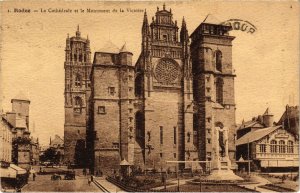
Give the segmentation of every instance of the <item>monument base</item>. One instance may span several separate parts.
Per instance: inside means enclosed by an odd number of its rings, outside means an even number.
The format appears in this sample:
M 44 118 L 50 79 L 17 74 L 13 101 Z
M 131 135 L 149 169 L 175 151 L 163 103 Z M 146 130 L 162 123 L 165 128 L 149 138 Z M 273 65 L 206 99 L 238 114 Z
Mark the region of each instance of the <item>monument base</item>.
M 208 176 L 207 176 L 206 180 L 215 180 L 219 181 L 226 180 L 239 181 L 243 181 L 244 179 L 234 174 L 235 173 L 231 170 L 229 169 L 227 170 L 212 170 L 211 174 Z

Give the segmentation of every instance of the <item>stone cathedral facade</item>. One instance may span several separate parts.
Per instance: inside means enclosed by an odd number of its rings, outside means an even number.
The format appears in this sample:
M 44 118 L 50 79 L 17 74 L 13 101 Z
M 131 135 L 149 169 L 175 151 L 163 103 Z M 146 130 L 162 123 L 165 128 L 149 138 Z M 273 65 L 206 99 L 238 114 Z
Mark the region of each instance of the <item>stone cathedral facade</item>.
M 235 37 L 229 36 L 228 32 L 232 27 L 218 23 L 210 14 L 189 37 L 186 21 L 183 18 L 180 26 L 173 18 L 172 9 L 167 10 L 164 4 L 162 9 L 157 8 L 155 16 L 149 21 L 145 11 L 141 31 L 142 35 L 141 52 L 136 63 L 132 63 L 132 53 L 127 49 L 125 44 L 120 48 L 109 42 L 94 54 L 93 64 L 90 63 L 88 41 L 77 35 L 66 42 L 74 42 L 66 53 L 78 53 L 80 49 L 86 56 L 86 61 L 82 62 L 78 58 L 74 60 L 66 57 L 66 118 L 65 133 L 72 137 L 68 139 L 68 146 L 85 135 L 84 129 L 86 128 L 86 146 L 88 154 L 90 168 L 92 172 L 99 171 L 109 173 L 118 168 L 121 161 L 125 160 L 130 164 L 145 170 L 153 169 L 160 170 L 174 170 L 194 167 L 198 168 L 200 164 L 184 163 L 173 164 L 166 161 L 210 161 L 212 156 L 211 133 L 214 127 L 229 128 L 229 152 L 231 161 L 235 161 L 235 126 L 234 75 L 232 67 L 232 41 Z M 84 83 L 80 88 L 75 87 L 76 76 L 79 72 Z M 80 97 L 82 102 L 80 114 L 76 110 L 76 97 Z M 77 133 L 82 131 L 82 136 Z

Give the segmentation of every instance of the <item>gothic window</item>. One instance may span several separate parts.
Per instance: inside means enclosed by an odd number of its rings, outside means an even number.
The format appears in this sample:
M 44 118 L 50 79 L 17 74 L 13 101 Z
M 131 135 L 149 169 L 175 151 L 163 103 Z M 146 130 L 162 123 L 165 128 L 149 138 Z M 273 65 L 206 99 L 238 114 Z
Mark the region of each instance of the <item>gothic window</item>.
M 142 97 L 143 91 L 143 79 L 142 75 L 139 74 L 136 78 L 135 81 L 135 96 L 140 97 Z
M 82 59 L 82 54 L 80 54 L 79 57 L 79 62 L 83 62 L 82 61 L 83 57 Z
M 144 123 L 144 114 L 139 111 L 138 111 L 135 116 L 135 121 L 136 133 L 135 131 L 137 141 L 139 142 L 137 143 L 144 143 L 145 134 Z M 150 135 L 150 131 L 148 134 L 148 135 L 149 140 L 151 136 Z
M 216 56 L 215 54 L 216 58 L 216 70 L 217 70 L 221 72 L 222 72 L 222 55 L 221 51 L 217 50 L 219 51 L 216 51 Z
M 220 78 L 218 78 L 216 82 L 216 102 L 222 104 L 223 102 L 223 80 Z
M 163 144 L 163 128 L 164 127 L 160 126 L 160 144 Z
M 176 127 L 173 128 L 174 132 L 174 144 L 178 143 L 177 142 L 177 131 Z
M 78 55 L 74 54 L 74 61 L 77 61 L 77 56 Z
M 75 87 L 81 87 L 81 83 L 82 85 L 81 80 L 81 76 L 78 74 L 77 73 L 75 80 Z
M 270 152 L 273 153 L 277 153 L 277 141 L 273 140 L 269 143 L 271 144 L 270 147 Z
M 279 142 L 279 153 L 285 153 L 285 141 L 281 140 Z
M 82 111 L 82 100 L 78 95 L 76 98 L 75 96 L 75 101 L 74 112 L 79 113 L 83 112 Z
M 287 146 L 287 153 L 294 153 L 293 141 L 288 141 Z
M 180 68 L 178 64 L 173 60 L 167 59 L 161 59 L 158 63 L 155 69 L 155 76 L 158 81 L 159 82 L 165 85 L 168 85 L 173 83 L 178 77 L 180 72 Z

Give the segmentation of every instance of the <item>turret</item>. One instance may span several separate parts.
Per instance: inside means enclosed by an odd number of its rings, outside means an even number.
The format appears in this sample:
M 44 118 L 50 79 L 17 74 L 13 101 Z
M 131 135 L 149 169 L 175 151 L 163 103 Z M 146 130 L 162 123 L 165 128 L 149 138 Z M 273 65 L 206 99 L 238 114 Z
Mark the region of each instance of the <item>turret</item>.
M 143 21 L 142 30 L 143 42 L 144 40 L 144 38 L 147 37 L 148 33 L 149 35 L 149 26 L 147 16 L 146 10 L 145 9 Z
M 119 52 L 120 58 L 120 63 L 121 65 L 125 65 L 132 66 L 132 56 L 133 54 L 129 51 L 128 50 L 126 46 L 126 43 L 125 43 L 120 50 L 120 54 Z
M 68 61 L 70 61 L 70 54 L 71 50 L 70 41 L 69 35 L 68 33 L 66 40 L 65 56 L 65 60 Z
M 263 123 L 266 127 L 270 127 L 273 126 L 273 114 L 271 113 L 269 108 L 267 108 L 265 112 L 262 117 L 263 117 Z
M 77 26 L 76 37 L 78 37 L 78 39 L 81 35 L 80 31 L 79 30 L 79 25 Z
M 180 34 L 180 41 L 181 43 L 186 42 L 190 41 L 189 40 L 189 37 L 187 28 L 186 23 L 184 17 L 183 17 L 181 29 Z

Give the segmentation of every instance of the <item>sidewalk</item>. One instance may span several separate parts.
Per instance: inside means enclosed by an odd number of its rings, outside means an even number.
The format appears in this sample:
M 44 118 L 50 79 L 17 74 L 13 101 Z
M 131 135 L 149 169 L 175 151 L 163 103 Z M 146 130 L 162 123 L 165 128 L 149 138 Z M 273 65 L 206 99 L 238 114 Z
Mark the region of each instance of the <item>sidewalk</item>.
M 113 184 L 109 182 L 104 178 L 106 177 L 95 177 L 94 180 L 95 180 L 99 183 L 106 189 L 110 192 L 112 193 L 113 192 L 124 192 L 124 193 L 126 192 L 120 189 L 120 188 Z
M 257 187 L 260 186 L 267 184 L 270 184 L 271 182 L 264 178 L 254 174 L 252 174 L 251 179 L 256 182 L 259 182 L 255 184 L 247 184 L 237 185 L 241 187 L 246 187 L 246 188 L 254 190 L 260 192 L 271 192 L 273 193 L 277 191 L 273 191 L 268 189 Z
M 171 185 L 166 185 L 166 188 L 175 187 L 179 186 L 178 185 L 178 180 L 176 179 L 172 180 L 166 182 L 170 184 Z M 187 183 L 185 182 L 192 180 L 190 179 L 180 179 L 179 181 L 179 185 L 183 185 Z M 161 186 L 153 188 L 150 190 L 164 190 L 165 188 L 165 186 Z

